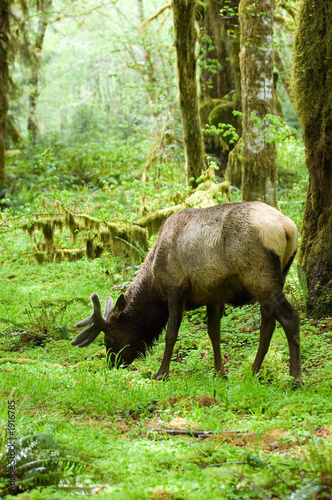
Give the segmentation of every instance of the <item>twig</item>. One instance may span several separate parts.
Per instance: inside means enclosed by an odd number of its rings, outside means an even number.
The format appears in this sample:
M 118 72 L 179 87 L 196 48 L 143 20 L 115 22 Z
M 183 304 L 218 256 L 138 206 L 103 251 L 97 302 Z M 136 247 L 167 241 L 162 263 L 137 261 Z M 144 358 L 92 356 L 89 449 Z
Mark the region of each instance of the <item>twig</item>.
M 172 5 L 171 6 L 171 1 L 163 6 L 154 14 L 149 18 L 142 22 L 140 29 L 141 30 L 145 29 L 150 23 L 160 15 L 167 9 L 171 9 Z
M 190 430 L 170 429 L 156 428 L 154 429 L 150 429 L 148 430 L 160 433 L 165 433 L 172 436 L 179 435 L 186 435 L 194 437 L 203 438 L 210 437 L 217 434 L 211 431 L 203 431 L 197 430 L 199 431 Z M 236 435 L 240 437 L 252 435 L 256 435 L 258 432 L 253 432 L 249 433 L 238 430 L 232 430 L 228 431 L 221 431 L 220 434 L 232 435 Z
M 244 461 L 235 461 L 233 462 L 226 462 L 214 464 L 201 464 L 200 463 L 199 468 L 203 469 L 209 467 L 218 467 L 232 465 L 245 465 L 248 463 Z

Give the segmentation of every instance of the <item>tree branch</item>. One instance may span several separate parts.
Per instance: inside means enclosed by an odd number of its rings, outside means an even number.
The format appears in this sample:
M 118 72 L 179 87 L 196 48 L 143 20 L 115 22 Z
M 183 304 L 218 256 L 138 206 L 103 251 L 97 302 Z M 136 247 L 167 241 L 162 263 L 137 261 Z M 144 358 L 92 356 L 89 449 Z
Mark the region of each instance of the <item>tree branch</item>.
M 154 14 L 143 22 L 142 23 L 139 29 L 142 30 L 144 30 L 147 26 L 167 9 L 171 9 L 171 2 L 169 2 L 162 7 Z

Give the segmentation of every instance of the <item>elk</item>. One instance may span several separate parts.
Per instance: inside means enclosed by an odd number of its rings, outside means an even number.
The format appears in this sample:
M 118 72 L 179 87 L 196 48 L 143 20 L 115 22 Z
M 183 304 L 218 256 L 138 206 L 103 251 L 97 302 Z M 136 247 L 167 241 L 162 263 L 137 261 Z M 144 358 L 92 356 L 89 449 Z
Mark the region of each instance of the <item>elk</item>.
M 260 303 L 261 321 L 259 346 L 252 368 L 254 374 L 259 370 L 269 347 L 277 320 L 282 325 L 287 338 L 290 355 L 290 374 L 298 385 L 302 383 L 298 313 L 287 300 L 283 292 L 285 279 L 298 247 L 298 231 L 294 222 L 274 208 L 259 201 L 251 202 L 225 203 L 206 208 L 183 210 L 170 216 L 161 227 L 157 240 L 146 257 L 137 276 L 125 293 L 120 296 L 115 305 L 111 297 L 106 298 L 104 315 L 102 315 L 100 300 L 96 293 L 92 293 L 93 315 L 77 323 L 77 327 L 87 326 L 70 344 L 80 347 L 88 346 L 103 330 L 105 344 L 110 367 L 120 360 L 121 365 L 129 365 L 137 357 L 145 354 L 147 350 L 159 336 L 166 324 L 166 345 L 160 368 L 155 378 L 162 379 L 168 375 L 171 358 L 184 311 L 207 305 L 207 330 L 213 347 L 215 372 L 226 377 L 220 350 L 220 323 L 225 304 L 242 305 L 255 299 Z

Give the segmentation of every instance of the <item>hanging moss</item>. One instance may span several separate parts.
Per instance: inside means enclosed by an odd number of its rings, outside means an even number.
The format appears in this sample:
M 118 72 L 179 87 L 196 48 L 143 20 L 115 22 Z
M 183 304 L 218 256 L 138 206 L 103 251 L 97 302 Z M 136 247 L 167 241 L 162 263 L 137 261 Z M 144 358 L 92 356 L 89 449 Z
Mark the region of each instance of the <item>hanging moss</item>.
M 76 260 L 81 257 L 85 253 L 91 259 L 99 257 L 105 249 L 115 253 L 122 253 L 129 254 L 133 252 L 144 252 L 148 250 L 148 237 L 146 229 L 142 228 L 137 224 L 104 221 L 84 214 L 76 214 L 66 209 L 63 214 L 49 215 L 38 215 L 35 220 L 24 224 L 23 229 L 28 232 L 29 236 L 34 239 L 34 243 L 36 250 L 34 257 L 39 263 L 47 261 L 54 261 L 59 262 L 64 259 L 71 260 Z M 62 249 L 55 246 L 55 233 L 60 236 L 64 228 L 68 228 L 72 244 L 75 244 L 77 237 L 85 246 L 85 250 L 79 249 Z M 35 241 L 41 237 L 40 232 L 42 235 L 42 239 Z
M 53 244 L 53 226 L 52 221 L 46 220 L 39 225 L 43 233 L 45 240 L 48 244 Z
M 73 261 L 80 259 L 85 255 L 89 259 L 99 258 L 105 250 L 115 254 L 129 255 L 135 253 L 146 253 L 149 247 L 148 238 L 157 232 L 165 220 L 171 215 L 177 211 L 190 207 L 200 208 L 214 205 L 214 199 L 221 194 L 229 199 L 229 186 L 228 182 L 216 184 L 210 174 L 215 171 L 211 169 L 206 175 L 208 185 L 201 184 L 199 189 L 173 207 L 168 207 L 147 216 L 136 223 L 110 222 L 91 217 L 85 214 L 76 214 L 65 209 L 62 217 L 58 214 L 54 216 L 40 216 L 32 223 L 25 224 L 24 228 L 34 239 L 35 250 L 34 257 L 40 264 L 47 261 L 60 262 L 64 260 Z M 71 234 L 73 233 L 83 246 L 74 249 L 60 248 L 56 233 L 65 229 Z M 182 196 L 179 192 L 179 198 L 178 202 Z M 38 242 L 35 238 L 41 238 Z
M 147 229 L 148 236 L 149 238 L 153 235 L 157 233 L 162 225 L 168 217 L 177 212 L 184 209 L 189 208 L 202 208 L 214 205 L 215 203 L 211 193 L 205 191 L 199 187 L 192 194 L 179 204 L 156 211 L 152 214 L 147 216 L 139 222 L 140 226 Z
M 164 222 L 169 216 L 183 208 L 183 204 L 169 207 L 156 211 L 152 214 L 147 216 L 139 222 L 142 228 L 146 228 L 149 239 L 153 234 L 156 234 Z
M 23 230 L 27 231 L 30 237 L 32 237 L 33 234 L 35 230 L 35 224 L 33 222 L 29 222 L 29 223 L 23 226 Z
M 87 239 L 86 244 L 86 254 L 88 259 L 93 259 L 94 257 L 94 250 L 93 239 Z
M 73 215 L 70 211 L 66 211 L 65 214 L 65 225 L 69 228 L 71 237 L 71 241 L 74 246 L 76 242 L 77 233 L 79 229 L 79 226 L 75 220 L 75 219 Z
M 87 215 L 79 215 L 78 217 L 83 219 L 85 227 L 85 229 L 94 231 L 97 233 L 98 233 L 102 224 L 103 223 L 99 220 L 95 218 L 93 218 Z
M 45 253 L 41 251 L 37 252 L 36 251 L 33 255 L 33 256 L 38 263 L 38 264 L 42 264 L 44 262 L 45 258 Z
M 52 259 L 56 262 L 62 262 L 63 260 L 67 260 L 68 262 L 77 261 L 81 259 L 85 256 L 85 248 L 65 249 L 57 248 L 54 253 L 54 259 Z
M 233 46 L 236 42 L 237 36 L 239 32 L 237 11 L 239 0 L 208 0 L 205 14 L 199 24 L 201 37 L 199 41 L 201 46 L 200 57 L 200 85 L 201 99 L 205 100 L 208 98 L 221 98 L 237 88 L 236 77 L 238 72 L 235 66 L 239 67 L 238 59 L 232 57 L 234 50 Z M 221 8 L 223 11 L 221 15 Z
M 97 244 L 94 249 L 94 258 L 99 258 L 102 254 L 104 249 L 102 245 Z

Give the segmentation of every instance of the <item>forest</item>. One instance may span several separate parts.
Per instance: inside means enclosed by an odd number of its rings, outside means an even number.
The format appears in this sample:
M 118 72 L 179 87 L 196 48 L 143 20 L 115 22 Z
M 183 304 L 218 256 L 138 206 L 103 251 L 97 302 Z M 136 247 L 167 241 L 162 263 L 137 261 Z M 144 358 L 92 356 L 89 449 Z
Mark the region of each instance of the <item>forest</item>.
M 332 3 L 321 0 L 121 0 L 0 0 L 0 498 L 11 500 L 57 500 L 82 497 L 121 500 L 250 500 L 332 500 L 332 24 Z M 135 356 L 128 355 L 133 342 L 126 329 L 121 346 L 114 332 L 128 315 L 128 302 L 137 303 L 132 331 L 143 330 Z M 229 280 L 222 281 L 221 297 L 233 297 L 224 304 L 217 288 L 219 268 L 240 252 L 243 260 Z M 195 278 L 208 290 L 202 299 L 189 303 Z M 170 272 L 185 247 L 181 283 Z M 278 269 L 268 302 L 263 294 L 266 276 L 271 276 Z M 206 214 L 219 214 L 221 237 Z M 250 283 L 242 280 L 247 261 L 253 278 Z M 210 242 L 222 242 L 208 262 Z M 185 234 L 183 227 L 189 216 L 195 220 Z M 151 319 L 158 328 L 149 335 L 148 326 Z M 151 284 L 158 274 L 161 284 L 158 289 Z

